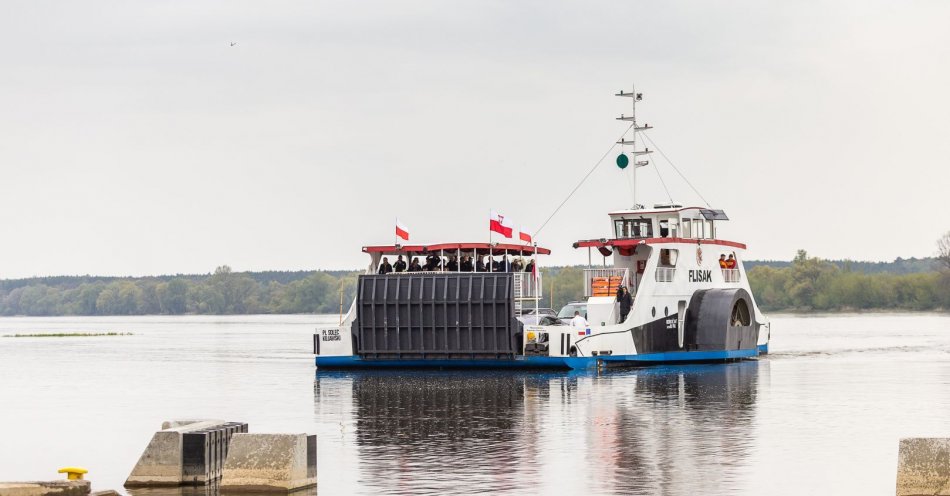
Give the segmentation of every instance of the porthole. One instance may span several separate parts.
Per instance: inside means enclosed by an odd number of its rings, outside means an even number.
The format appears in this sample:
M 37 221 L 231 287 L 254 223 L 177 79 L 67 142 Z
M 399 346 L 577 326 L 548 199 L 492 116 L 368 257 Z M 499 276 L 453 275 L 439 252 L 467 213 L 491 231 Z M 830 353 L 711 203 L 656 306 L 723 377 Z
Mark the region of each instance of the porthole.
M 653 317 L 655 317 L 656 313 L 656 308 L 654 307 L 652 307 L 651 312 Z
M 664 310 L 664 315 L 667 316 L 669 315 L 669 312 L 668 307 L 665 307 Z

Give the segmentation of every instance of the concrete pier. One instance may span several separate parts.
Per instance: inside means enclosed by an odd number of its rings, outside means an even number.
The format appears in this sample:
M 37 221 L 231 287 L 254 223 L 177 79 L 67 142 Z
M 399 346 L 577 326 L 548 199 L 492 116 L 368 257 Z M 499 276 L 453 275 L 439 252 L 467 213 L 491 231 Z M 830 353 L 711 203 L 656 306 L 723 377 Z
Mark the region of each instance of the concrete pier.
M 232 439 L 229 453 L 224 468 L 220 486 L 221 492 L 266 493 L 285 493 L 305 488 L 317 486 L 316 436 L 303 434 L 235 434 Z
M 896 492 L 897 496 L 950 496 L 950 438 L 906 438 L 900 440 Z
M 91 488 L 91 483 L 87 480 L 61 480 L 59 481 L 12 482 L 0 482 L 0 496 L 85 496 L 89 495 Z
M 247 431 L 247 424 L 213 419 L 214 420 L 176 420 L 162 422 L 163 429 L 155 433 L 125 483 L 126 487 L 174 486 L 185 484 L 206 484 L 220 476 L 220 471 L 227 454 L 228 443 L 234 433 Z

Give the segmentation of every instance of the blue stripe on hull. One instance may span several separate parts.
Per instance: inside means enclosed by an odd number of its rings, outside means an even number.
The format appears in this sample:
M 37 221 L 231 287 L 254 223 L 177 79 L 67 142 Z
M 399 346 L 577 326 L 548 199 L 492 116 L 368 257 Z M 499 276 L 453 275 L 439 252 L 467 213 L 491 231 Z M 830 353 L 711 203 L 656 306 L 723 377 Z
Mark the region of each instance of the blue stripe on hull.
M 528 368 L 551 369 L 589 369 L 596 368 L 598 361 L 619 365 L 656 364 L 665 363 L 712 361 L 751 358 L 767 351 L 767 344 L 753 349 L 740 350 L 684 351 L 628 355 L 605 355 L 594 357 L 543 357 L 539 356 L 519 357 L 511 359 L 439 360 L 365 360 L 355 356 L 338 356 L 316 357 L 316 367 L 331 368 L 466 368 L 499 369 L 513 368 L 524 369 Z
M 758 345 L 758 350 L 759 354 L 768 354 L 768 350 L 769 344 L 767 343 L 763 345 Z
M 335 368 L 421 368 L 494 368 L 498 369 L 509 368 L 587 368 L 586 362 L 591 362 L 591 366 L 596 365 L 591 358 L 567 357 L 519 357 L 515 359 L 480 359 L 466 360 L 462 359 L 402 360 L 365 360 L 355 356 L 333 356 L 328 357 L 316 357 L 316 367 Z

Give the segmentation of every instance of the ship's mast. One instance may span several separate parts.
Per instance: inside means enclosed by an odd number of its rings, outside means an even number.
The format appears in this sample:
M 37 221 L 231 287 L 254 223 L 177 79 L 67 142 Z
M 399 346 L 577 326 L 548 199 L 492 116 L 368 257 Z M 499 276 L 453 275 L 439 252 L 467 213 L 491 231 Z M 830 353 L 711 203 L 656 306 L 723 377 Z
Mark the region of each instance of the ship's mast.
M 647 148 L 638 152 L 636 145 L 636 132 L 653 128 L 647 124 L 641 126 L 637 124 L 636 117 L 636 103 L 642 100 L 642 93 L 635 92 L 635 85 L 632 86 L 633 91 L 629 92 L 622 90 L 614 96 L 631 98 L 632 104 L 632 112 L 631 116 L 626 116 L 622 114 L 617 120 L 624 121 L 628 121 L 632 123 L 630 130 L 631 138 L 622 137 L 617 143 L 623 147 L 630 146 L 631 148 L 630 154 L 633 158 L 633 166 L 631 171 L 633 184 L 632 188 L 633 204 L 633 209 L 640 209 L 644 206 L 637 203 L 636 186 L 636 172 L 638 168 L 649 164 L 648 160 L 640 161 L 636 159 L 641 155 L 646 155 L 653 152 Z

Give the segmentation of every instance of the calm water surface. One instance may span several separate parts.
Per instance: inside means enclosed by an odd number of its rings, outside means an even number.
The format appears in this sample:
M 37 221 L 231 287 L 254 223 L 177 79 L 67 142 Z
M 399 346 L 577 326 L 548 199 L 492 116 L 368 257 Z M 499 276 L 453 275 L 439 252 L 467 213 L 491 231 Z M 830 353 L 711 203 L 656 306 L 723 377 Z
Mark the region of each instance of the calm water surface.
M 0 338 L 0 480 L 56 479 L 59 466 L 78 465 L 88 468 L 96 489 L 119 488 L 151 436 L 164 419 L 206 417 L 248 421 L 252 432 L 303 432 L 319 434 L 319 494 L 818 494 L 894 494 L 898 438 L 910 436 L 950 436 L 950 315 L 773 316 L 772 354 L 768 358 L 731 364 L 656 367 L 592 373 L 315 372 L 310 351 L 313 328 L 337 320 L 335 316 L 150 317 L 121 318 L 0 318 L 0 335 L 29 332 L 132 332 L 132 336 L 73 338 Z

